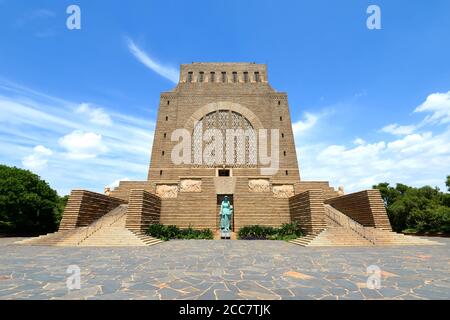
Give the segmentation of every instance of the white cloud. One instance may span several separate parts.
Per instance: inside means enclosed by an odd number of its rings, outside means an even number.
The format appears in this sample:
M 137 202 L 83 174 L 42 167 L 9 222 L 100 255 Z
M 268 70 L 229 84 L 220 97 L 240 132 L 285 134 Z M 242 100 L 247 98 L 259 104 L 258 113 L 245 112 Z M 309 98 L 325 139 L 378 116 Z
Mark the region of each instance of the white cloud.
M 32 170 L 36 170 L 36 171 L 44 169 L 47 165 L 49 156 L 52 156 L 53 152 L 49 149 L 41 145 L 37 145 L 33 150 L 33 153 L 27 156 L 22 159 L 22 165 L 26 168 Z
M 109 126 L 113 124 L 113 123 L 109 115 L 101 108 L 96 108 L 92 107 L 87 103 L 83 103 L 76 109 L 76 113 L 86 115 L 91 123 L 97 124 L 100 125 Z
M 83 113 L 77 113 L 80 103 L 59 98 L 16 84 L 0 78 L 0 161 L 6 165 L 19 166 L 32 165 L 28 158 L 33 148 L 38 145 L 44 145 L 53 152 L 47 164 L 37 172 L 63 195 L 75 188 L 87 189 L 103 193 L 106 182 L 115 180 L 119 177 L 128 177 L 133 180 L 146 180 L 155 123 L 150 117 L 151 110 L 143 111 L 139 108 L 127 107 L 127 115 L 116 112 L 109 112 L 107 107 L 98 106 L 94 103 L 88 103 L 90 109 L 101 109 L 111 118 L 112 126 L 101 124 L 101 121 L 93 121 Z M 74 131 L 95 134 L 94 142 L 100 140 L 96 137 L 101 135 L 101 142 L 98 148 L 93 144 L 88 147 L 77 139 L 69 139 Z M 76 148 L 78 140 L 82 147 Z
M 145 52 L 136 45 L 132 39 L 127 39 L 127 44 L 130 51 L 140 62 L 153 71 L 171 81 L 176 84 L 179 79 L 179 73 L 177 69 L 173 67 L 163 65 L 157 62 L 152 58 Z
M 413 125 L 399 126 L 401 125 L 395 124 L 390 124 L 381 129 L 381 131 L 395 135 L 408 135 L 412 133 L 416 130 L 417 127 Z
M 436 123 L 445 124 L 450 123 L 450 91 L 446 93 L 435 93 L 428 96 L 425 102 L 416 108 L 414 112 L 431 112 L 432 114 L 427 116 L 424 121 L 426 123 Z
M 387 126 L 381 130 L 399 136 L 388 141 L 379 141 L 370 144 L 359 138 L 353 141 L 353 146 L 349 147 L 344 144 L 333 144 L 329 145 L 322 143 L 318 144 L 302 145 L 297 140 L 299 161 L 303 180 L 321 180 L 330 181 L 333 186 L 344 185 L 347 192 L 351 192 L 370 188 L 375 184 L 382 182 L 401 183 L 417 186 L 427 184 L 445 189 L 444 184 L 445 178 L 450 172 L 450 126 L 446 127 L 443 131 L 435 125 L 446 123 L 449 119 L 449 94 L 441 94 L 437 93 L 429 96 L 415 112 L 432 112 L 425 119 L 418 124 L 413 124 L 405 126 L 393 125 Z
M 304 115 L 304 119 L 296 122 L 292 124 L 294 135 L 299 135 L 311 129 L 317 124 L 319 117 L 318 115 L 315 115 L 311 113 L 305 113 Z
M 107 149 L 102 141 L 102 136 L 98 134 L 90 132 L 77 131 L 73 131 L 73 132 L 63 137 L 59 140 L 59 144 L 67 150 L 67 156 L 72 159 L 85 159 L 94 158 L 98 156 L 98 155 L 107 151 Z

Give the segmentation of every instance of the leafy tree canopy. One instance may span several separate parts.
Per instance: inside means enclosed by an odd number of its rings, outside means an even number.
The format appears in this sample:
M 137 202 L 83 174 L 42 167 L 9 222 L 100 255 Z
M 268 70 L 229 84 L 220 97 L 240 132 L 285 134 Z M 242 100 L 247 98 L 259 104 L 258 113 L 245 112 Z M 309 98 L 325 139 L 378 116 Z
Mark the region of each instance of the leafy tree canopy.
M 435 233 L 439 232 L 450 233 L 450 194 L 441 192 L 438 188 L 427 186 L 416 188 L 401 184 L 397 184 L 395 188 L 386 183 L 381 183 L 373 187 L 380 191 L 387 210 L 390 221 L 392 226 L 395 231 L 400 232 L 406 230 L 416 232 L 430 232 Z M 449 176 L 447 179 L 447 185 L 450 185 Z
M 27 170 L 0 165 L 0 231 L 4 233 L 19 234 L 19 233 L 40 234 L 55 231 L 59 223 L 67 198 L 60 198 L 55 190 L 54 190 L 43 180 L 37 175 Z

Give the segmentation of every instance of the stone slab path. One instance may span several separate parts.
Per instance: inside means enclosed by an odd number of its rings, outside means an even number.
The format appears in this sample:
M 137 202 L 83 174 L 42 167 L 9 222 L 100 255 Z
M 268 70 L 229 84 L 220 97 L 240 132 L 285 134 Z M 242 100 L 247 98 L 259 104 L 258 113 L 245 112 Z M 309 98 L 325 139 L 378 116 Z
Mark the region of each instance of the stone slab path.
M 450 239 L 437 239 L 446 246 L 355 248 L 305 248 L 280 241 L 172 241 L 149 247 L 123 248 L 72 248 L 19 246 L 12 243 L 20 239 L 0 238 L 0 299 L 221 299 L 450 299 Z M 79 266 L 81 273 L 81 289 L 68 291 L 66 283 L 69 275 L 66 271 L 70 265 Z M 367 266 L 376 265 L 380 270 L 380 289 L 367 288 Z

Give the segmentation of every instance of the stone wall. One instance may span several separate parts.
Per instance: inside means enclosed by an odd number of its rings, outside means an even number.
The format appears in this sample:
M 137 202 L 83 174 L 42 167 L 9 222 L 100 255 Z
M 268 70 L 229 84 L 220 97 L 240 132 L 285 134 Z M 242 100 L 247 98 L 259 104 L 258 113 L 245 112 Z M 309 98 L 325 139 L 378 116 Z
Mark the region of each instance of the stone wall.
M 295 190 L 296 194 L 306 192 L 304 191 L 320 189 L 324 192 L 323 193 L 325 199 L 334 198 L 340 195 L 338 193 L 333 187 L 330 187 L 329 182 L 325 181 L 301 181 L 295 184 Z
M 210 229 L 214 230 L 218 227 L 216 222 L 217 206 L 217 196 L 215 192 L 214 178 L 210 177 L 196 178 L 196 180 L 201 182 L 201 192 L 197 192 L 194 188 L 189 193 L 185 188 L 183 192 L 178 192 L 176 198 L 163 198 L 161 202 L 161 223 L 165 225 L 175 225 L 181 228 L 187 228 L 191 226 L 196 229 Z
M 253 181 L 256 180 L 252 178 L 238 177 L 236 185 L 236 192 L 234 195 L 234 226 L 236 232 L 244 226 L 255 225 L 278 227 L 285 223 L 290 223 L 289 199 L 285 198 L 276 198 L 272 190 L 272 186 L 255 189 Z M 257 190 L 260 192 L 255 192 Z
M 120 205 L 126 203 L 126 201 L 122 199 L 111 197 L 101 194 L 84 190 L 73 190 L 70 196 L 63 215 L 60 225 L 59 230 L 67 230 L 79 227 L 87 226 L 97 220 L 110 211 Z
M 129 197 L 129 194 L 132 189 L 142 189 L 148 192 L 153 193 L 154 193 L 154 188 L 150 182 L 148 181 L 121 181 L 118 187 L 111 191 L 111 196 L 122 199 L 126 201 L 128 201 Z
M 383 201 L 379 190 L 368 190 L 329 199 L 324 203 L 329 204 L 335 208 L 361 224 L 368 227 L 374 227 L 382 229 L 391 230 L 391 227 Z
M 289 199 L 289 204 L 292 221 L 297 221 L 307 233 L 317 233 L 326 228 L 323 190 L 319 189 L 314 190 L 309 190 L 294 196 Z
M 144 190 L 134 189 L 129 192 L 128 212 L 127 210 L 126 226 L 129 230 L 137 232 L 144 232 L 151 224 L 155 224 L 160 223 L 161 205 L 161 199 L 157 196 Z

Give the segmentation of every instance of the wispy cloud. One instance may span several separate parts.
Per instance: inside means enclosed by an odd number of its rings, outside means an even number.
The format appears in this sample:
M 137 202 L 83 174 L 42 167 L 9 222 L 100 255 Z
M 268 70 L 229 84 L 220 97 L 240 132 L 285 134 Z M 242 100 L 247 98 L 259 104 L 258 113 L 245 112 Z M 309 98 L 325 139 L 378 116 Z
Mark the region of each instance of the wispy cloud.
M 311 129 L 317 124 L 319 117 L 320 116 L 310 113 L 305 113 L 304 115 L 304 119 L 293 123 L 293 130 L 295 135 L 304 133 L 305 132 Z
M 30 169 L 38 173 L 62 194 L 67 194 L 72 188 L 86 188 L 96 191 L 103 191 L 104 184 L 125 177 L 136 180 L 145 180 L 153 137 L 154 123 L 150 120 L 144 121 L 140 118 L 109 111 L 107 107 L 98 106 L 94 103 L 85 103 L 73 102 L 44 94 L 22 86 L 15 85 L 10 82 L 0 80 L 0 162 Z
M 412 134 L 417 128 L 417 126 L 413 125 L 399 126 L 401 125 L 395 124 L 391 124 L 386 126 L 381 129 L 382 132 L 388 133 L 396 135 L 405 135 Z
M 22 163 L 25 168 L 36 171 L 39 170 L 44 169 L 47 165 L 49 157 L 54 153 L 49 149 L 41 145 L 38 145 L 40 146 L 36 146 L 33 150 L 33 153 L 23 158 Z
M 424 121 L 426 123 L 438 123 L 445 124 L 450 123 L 450 91 L 446 93 L 435 93 L 428 96 L 425 102 L 416 108 L 414 112 L 429 112 L 433 114 L 427 116 Z
M 382 182 L 398 183 L 399 182 L 417 186 L 428 184 L 444 188 L 445 177 L 450 173 L 450 128 L 447 121 L 450 113 L 449 93 L 436 93 L 428 96 L 425 102 L 414 111 L 427 113 L 422 121 L 402 126 L 395 124 L 386 126 L 378 132 L 387 132 L 395 135 L 389 138 L 377 139 L 373 142 L 366 142 L 360 136 L 349 144 L 341 143 L 327 143 L 323 141 L 305 145 L 296 135 L 299 159 L 302 170 L 302 176 L 304 180 L 328 180 L 335 186 L 344 185 L 347 192 L 370 188 L 375 184 Z
M 89 121 L 95 124 L 101 125 L 108 126 L 112 125 L 113 123 L 110 116 L 101 108 L 96 108 L 87 103 L 82 103 L 76 110 L 77 113 L 86 115 L 88 117 Z
M 55 23 L 55 19 L 57 15 L 54 11 L 44 8 L 34 10 L 30 11 L 27 11 L 17 19 L 14 23 L 14 27 L 24 29 L 30 29 L 31 33 L 32 31 L 36 37 L 41 38 L 47 38 L 56 35 Z
M 142 49 L 138 47 L 132 39 L 126 38 L 128 48 L 135 57 L 138 60 L 148 68 L 153 71 L 176 84 L 179 79 L 179 73 L 177 68 L 172 67 L 163 65 L 157 62 L 146 53 Z

